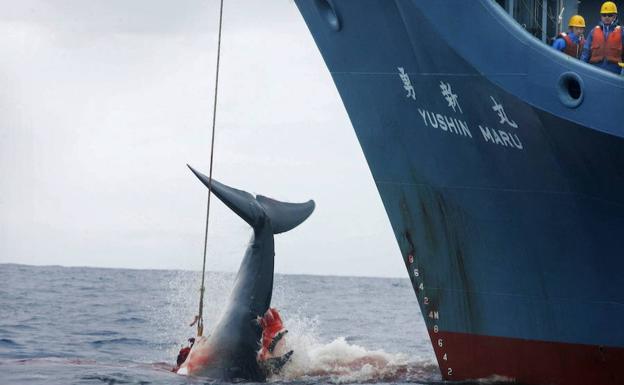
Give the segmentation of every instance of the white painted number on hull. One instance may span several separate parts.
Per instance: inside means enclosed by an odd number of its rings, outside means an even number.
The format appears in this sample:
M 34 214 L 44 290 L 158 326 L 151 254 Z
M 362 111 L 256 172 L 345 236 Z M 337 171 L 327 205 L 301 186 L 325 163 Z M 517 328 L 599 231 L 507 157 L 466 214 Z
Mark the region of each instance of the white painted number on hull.
M 448 363 L 448 356 L 445 347 L 444 338 L 431 338 L 437 357 L 441 357 L 442 360 Z M 440 328 L 437 322 L 440 318 L 438 310 L 430 310 L 428 313 L 428 318 L 434 320 L 433 329 L 433 333 L 439 337 Z M 430 306 L 430 298 L 427 296 L 422 296 L 422 302 L 423 306 Z M 421 276 L 418 268 L 413 268 L 413 275 L 414 279 Z M 453 369 L 449 366 L 446 371 L 446 377 L 451 377 L 453 374 Z M 424 291 L 424 282 L 420 282 L 418 285 L 418 289 L 417 293 Z M 408 260 L 410 264 L 413 262 L 413 257 L 410 253 L 408 256 Z M 442 367 L 447 365 L 439 365 Z

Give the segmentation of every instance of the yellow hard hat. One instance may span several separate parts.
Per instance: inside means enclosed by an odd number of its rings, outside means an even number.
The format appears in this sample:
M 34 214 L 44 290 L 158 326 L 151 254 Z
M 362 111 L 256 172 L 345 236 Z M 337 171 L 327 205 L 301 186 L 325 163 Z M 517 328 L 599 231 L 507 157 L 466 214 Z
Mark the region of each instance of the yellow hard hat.
M 574 15 L 569 19 L 569 23 L 568 26 L 571 27 L 585 27 L 585 21 L 583 17 L 579 15 Z
M 617 7 L 615 3 L 611 1 L 607 1 L 602 4 L 600 12 L 602 14 L 617 14 Z

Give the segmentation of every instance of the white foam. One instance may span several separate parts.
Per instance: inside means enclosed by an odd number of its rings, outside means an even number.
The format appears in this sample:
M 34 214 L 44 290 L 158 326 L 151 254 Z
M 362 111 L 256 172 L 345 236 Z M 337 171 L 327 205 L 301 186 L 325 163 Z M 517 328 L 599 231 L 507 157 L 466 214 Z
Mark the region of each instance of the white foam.
M 286 321 L 289 331 L 282 346 L 278 346 L 277 354 L 282 354 L 290 350 L 294 351 L 291 361 L 287 364 L 279 375 L 273 376 L 272 381 L 287 381 L 308 379 L 312 377 L 320 377 L 327 381 L 334 383 L 344 383 L 382 381 L 386 382 L 408 377 L 408 373 L 414 361 L 410 361 L 406 355 L 389 353 L 382 350 L 369 350 L 364 347 L 354 344 L 350 344 L 344 337 L 339 337 L 328 343 L 323 343 L 315 336 L 318 320 L 302 320 L 294 318 Z M 429 366 L 428 361 L 424 366 Z

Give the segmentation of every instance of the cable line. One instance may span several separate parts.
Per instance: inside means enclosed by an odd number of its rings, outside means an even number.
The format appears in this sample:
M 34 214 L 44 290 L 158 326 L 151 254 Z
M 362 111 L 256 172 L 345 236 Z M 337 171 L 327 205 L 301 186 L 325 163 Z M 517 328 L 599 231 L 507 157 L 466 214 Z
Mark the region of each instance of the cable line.
M 220 0 L 217 55 L 215 79 L 214 100 L 213 110 L 212 129 L 209 176 L 211 182 L 212 181 L 214 153 L 215 133 L 217 106 L 219 76 L 221 43 L 223 12 L 223 0 Z M 197 321 L 197 336 L 203 336 L 203 304 L 205 288 L 205 272 L 208 234 L 209 224 L 209 219 L 211 196 L 211 188 L 208 188 L 208 193 L 205 230 L 203 256 L 202 276 L 200 292 L 199 311 Z

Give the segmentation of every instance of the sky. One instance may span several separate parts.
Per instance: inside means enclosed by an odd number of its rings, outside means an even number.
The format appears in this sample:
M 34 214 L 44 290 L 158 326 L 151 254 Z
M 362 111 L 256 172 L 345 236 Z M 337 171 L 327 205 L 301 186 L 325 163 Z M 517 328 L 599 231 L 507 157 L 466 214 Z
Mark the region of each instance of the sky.
M 0 263 L 164 269 L 201 270 L 206 212 L 207 190 L 186 168 L 187 162 L 207 174 L 209 169 L 219 5 L 217 0 L 162 1 L 158 0 L 2 0 L 0 19 Z M 276 274 L 301 274 L 406 277 L 404 265 L 371 175 L 344 108 L 320 54 L 293 0 L 225 0 L 213 173 L 216 180 L 237 188 L 292 203 L 314 199 L 317 205 L 311 217 L 295 230 L 276 236 Z M 216 199 L 212 199 L 208 240 L 207 271 L 236 271 L 253 230 Z

